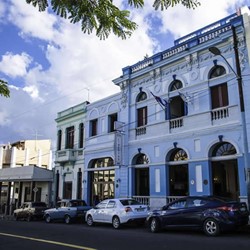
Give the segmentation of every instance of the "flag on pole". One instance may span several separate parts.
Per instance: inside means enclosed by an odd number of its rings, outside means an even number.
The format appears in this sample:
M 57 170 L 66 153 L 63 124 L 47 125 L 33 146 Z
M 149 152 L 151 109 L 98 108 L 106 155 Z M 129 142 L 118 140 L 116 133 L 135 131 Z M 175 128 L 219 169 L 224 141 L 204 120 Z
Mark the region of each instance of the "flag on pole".
M 168 102 L 160 97 L 155 95 L 150 91 L 150 92 L 154 97 L 157 102 L 162 106 L 165 108 L 167 107 L 168 103 Z

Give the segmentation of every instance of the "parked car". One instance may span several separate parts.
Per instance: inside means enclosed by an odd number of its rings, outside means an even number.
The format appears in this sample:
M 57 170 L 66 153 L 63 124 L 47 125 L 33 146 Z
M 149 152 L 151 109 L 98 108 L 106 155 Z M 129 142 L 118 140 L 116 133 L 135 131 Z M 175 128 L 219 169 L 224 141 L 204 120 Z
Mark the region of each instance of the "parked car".
M 58 201 L 55 208 L 47 209 L 44 213 L 44 217 L 46 222 L 49 223 L 52 221 L 63 221 L 67 224 L 68 224 L 78 219 L 82 219 L 84 221 L 86 211 L 92 208 L 93 207 L 88 206 L 84 200 L 77 199 L 73 199 L 69 200 L 70 199 L 63 199 L 65 200 Z
M 23 219 L 27 219 L 25 220 L 30 221 L 34 219 L 42 219 L 44 214 L 44 212 L 47 208 L 47 204 L 44 202 L 26 202 L 22 204 L 21 207 L 15 210 L 14 211 L 14 216 L 16 220 Z
M 166 205 L 160 210 L 156 210 L 150 213 L 146 221 L 150 231 L 155 233 L 164 228 L 193 228 L 202 229 L 207 236 L 217 236 L 220 232 L 237 228 L 248 224 L 249 216 L 249 212 L 245 203 L 243 202 L 231 201 L 224 198 L 198 196 L 200 197 L 189 197 L 181 198 Z
M 134 221 L 137 222 L 144 223 L 149 211 L 149 207 L 133 199 L 127 198 L 120 198 L 118 199 L 107 199 L 102 201 L 86 213 L 85 219 L 88 225 L 91 226 L 96 222 L 101 223 L 108 223 L 112 224 L 115 229 L 118 229 L 122 224 Z

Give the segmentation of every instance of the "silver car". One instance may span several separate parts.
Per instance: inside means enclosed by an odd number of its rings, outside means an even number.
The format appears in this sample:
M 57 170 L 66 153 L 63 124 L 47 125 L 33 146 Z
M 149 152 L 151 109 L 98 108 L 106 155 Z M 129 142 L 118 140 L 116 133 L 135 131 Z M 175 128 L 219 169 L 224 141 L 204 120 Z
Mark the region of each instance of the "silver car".
M 44 217 L 46 222 L 49 223 L 52 221 L 63 221 L 67 224 L 71 223 L 73 221 L 79 219 L 83 221 L 84 221 L 86 211 L 92 208 L 93 207 L 88 206 L 84 200 L 75 199 L 69 200 L 64 200 L 58 201 L 55 208 L 48 209 L 44 211 Z
M 149 211 L 149 207 L 133 199 L 127 198 L 121 198 L 117 199 L 107 199 L 102 201 L 93 208 L 87 211 L 86 214 L 85 219 L 88 225 L 91 226 L 96 222 L 104 223 L 108 223 L 112 224 L 115 229 L 120 228 L 121 224 L 123 224 L 134 221 L 137 222 L 144 223 Z

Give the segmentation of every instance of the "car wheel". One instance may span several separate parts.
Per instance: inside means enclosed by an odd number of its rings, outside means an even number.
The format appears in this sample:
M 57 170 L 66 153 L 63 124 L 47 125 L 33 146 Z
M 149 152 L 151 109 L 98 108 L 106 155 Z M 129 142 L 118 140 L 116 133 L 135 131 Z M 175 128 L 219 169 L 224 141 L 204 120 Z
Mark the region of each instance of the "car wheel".
M 159 222 L 156 218 L 152 218 L 150 222 L 149 228 L 152 233 L 156 233 L 159 232 L 160 228 L 160 226 Z
M 86 222 L 88 226 L 93 226 L 94 224 L 94 223 L 93 219 L 91 215 L 88 215 L 87 218 Z
M 50 223 L 51 222 L 51 218 L 50 215 L 46 215 L 45 218 L 46 223 Z
M 64 220 L 64 221 L 66 224 L 70 224 L 71 222 L 71 217 L 69 215 L 65 215 Z
M 112 224 L 115 229 L 119 229 L 121 224 L 120 225 L 120 221 L 118 217 L 116 216 L 114 216 L 112 220 Z
M 219 224 L 218 223 L 215 219 L 210 218 L 206 220 L 203 225 L 203 230 L 206 235 L 211 236 L 217 236 L 220 232 Z

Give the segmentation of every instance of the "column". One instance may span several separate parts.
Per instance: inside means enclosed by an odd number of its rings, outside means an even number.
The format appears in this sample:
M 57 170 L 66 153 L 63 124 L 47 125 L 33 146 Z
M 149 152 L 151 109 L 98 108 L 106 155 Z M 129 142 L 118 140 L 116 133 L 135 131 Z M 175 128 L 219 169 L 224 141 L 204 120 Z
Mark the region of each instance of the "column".
M 12 147 L 11 157 L 11 161 L 10 166 L 12 168 L 16 167 L 16 147 Z
M 3 149 L 4 151 L 3 147 L 0 147 L 0 169 L 2 169 L 3 165 Z
M 40 149 L 38 149 L 38 159 L 37 166 L 40 167 L 42 166 L 42 150 Z
M 25 161 L 24 165 L 27 166 L 29 166 L 29 151 L 30 153 L 29 148 L 26 148 L 25 151 Z

